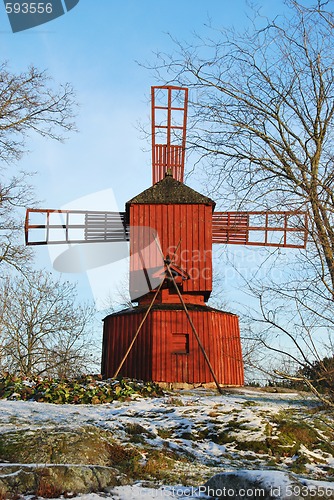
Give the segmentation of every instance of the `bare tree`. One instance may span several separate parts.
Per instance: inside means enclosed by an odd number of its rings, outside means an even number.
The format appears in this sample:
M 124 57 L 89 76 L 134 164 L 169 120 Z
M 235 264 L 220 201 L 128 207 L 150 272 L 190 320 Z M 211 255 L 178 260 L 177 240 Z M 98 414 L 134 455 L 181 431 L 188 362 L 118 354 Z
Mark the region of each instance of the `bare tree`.
M 33 132 L 57 140 L 63 140 L 66 133 L 76 129 L 73 121 L 75 105 L 73 87 L 67 83 L 55 88 L 51 79 L 45 71 L 40 71 L 32 66 L 26 71 L 18 74 L 12 73 L 8 70 L 7 64 L 1 64 L 0 69 L 0 159 L 8 163 L 14 160 L 18 160 L 26 151 L 26 137 Z
M 18 213 L 18 208 L 33 203 L 32 194 L 27 173 L 8 174 L 9 164 L 18 161 L 27 150 L 27 139 L 29 135 L 36 133 L 55 140 L 63 140 L 68 132 L 76 129 L 73 121 L 75 109 L 74 92 L 70 84 L 66 84 L 56 87 L 45 71 L 40 71 L 31 66 L 27 71 L 17 74 L 10 72 L 6 64 L 1 64 L 0 69 L 0 213 L 0 265 L 8 264 L 22 270 L 25 265 L 29 262 L 31 254 L 30 250 L 23 246 L 22 216 Z
M 177 50 L 173 55 L 159 54 L 155 68 L 160 76 L 169 82 L 191 87 L 191 106 L 189 144 L 199 152 L 207 169 L 215 199 L 220 198 L 231 207 L 251 209 L 307 209 L 309 216 L 309 239 L 307 251 L 291 258 L 293 265 L 284 260 L 280 277 L 276 280 L 263 279 L 260 283 L 255 275 L 247 278 L 248 287 L 259 300 L 260 308 L 254 318 L 260 326 L 256 336 L 261 344 L 294 360 L 303 367 L 326 355 L 326 338 L 333 336 L 334 263 L 334 20 L 329 2 L 318 2 L 312 7 L 304 7 L 301 1 L 287 0 L 288 14 L 270 21 L 255 13 L 252 27 L 242 34 L 230 29 L 211 29 L 208 38 L 198 38 L 192 44 L 176 43 Z M 287 346 L 277 345 L 277 334 L 283 334 Z M 275 266 L 281 265 L 276 252 L 273 262 Z
M 21 173 L 7 180 L 6 184 L 0 184 L 0 262 L 2 269 L 5 265 L 21 271 L 28 268 L 31 261 L 32 254 L 31 250 L 23 245 L 23 223 L 22 216 L 19 212 L 20 208 L 35 203 L 32 193 L 32 189 L 29 185 L 29 174 Z
M 54 280 L 50 274 L 40 271 L 29 274 L 28 279 L 20 275 L 16 277 L 9 277 L 1 283 L 0 290 L 1 303 L 0 308 L 0 365 L 3 370 L 26 376 L 41 375 L 66 376 L 77 375 L 93 369 L 95 358 L 95 349 L 93 339 L 93 323 L 94 308 L 89 305 L 76 305 L 76 286 L 68 282 L 63 282 L 59 279 Z

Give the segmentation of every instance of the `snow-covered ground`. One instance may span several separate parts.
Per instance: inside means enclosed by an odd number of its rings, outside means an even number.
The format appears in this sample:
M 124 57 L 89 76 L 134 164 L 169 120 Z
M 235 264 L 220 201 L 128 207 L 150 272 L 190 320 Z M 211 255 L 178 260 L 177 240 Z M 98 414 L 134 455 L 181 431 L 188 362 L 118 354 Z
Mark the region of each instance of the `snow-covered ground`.
M 202 500 L 210 498 L 194 487 L 186 487 L 179 485 L 159 487 L 160 488 L 152 488 L 144 487 L 139 483 L 135 485 L 121 486 L 116 487 L 109 493 L 102 493 L 98 494 L 96 493 L 84 494 L 73 498 L 73 500 L 98 500 L 107 498 L 117 500 L 130 500 L 134 499 L 151 500 L 158 500 L 185 499 L 193 500 L 197 499 Z M 24 500 L 35 500 L 36 497 L 32 496 L 24 496 Z
M 293 393 L 283 394 L 242 389 L 230 391 L 223 395 L 202 389 L 191 391 L 181 391 L 158 398 L 149 399 L 139 398 L 130 401 L 99 405 L 58 405 L 42 403 L 0 400 L 0 434 L 18 430 L 53 429 L 57 427 L 73 429 L 88 425 L 110 431 L 123 443 L 131 443 L 131 436 L 127 431 L 128 426 L 137 424 L 145 430 L 143 436 L 146 444 L 151 448 L 161 449 L 167 445 L 169 449 L 192 458 L 193 468 L 188 464 L 183 467 L 189 467 L 189 483 L 187 487 L 179 485 L 148 485 L 144 483 L 137 483 L 115 487 L 108 493 L 94 493 L 81 495 L 80 500 L 96 500 L 102 498 L 113 498 L 119 500 L 139 499 L 206 498 L 201 488 L 204 469 L 207 478 L 219 472 L 247 470 L 261 471 L 261 480 L 266 480 L 277 493 L 272 497 L 281 498 L 278 494 L 281 488 L 285 488 L 293 457 L 282 454 L 281 460 L 274 464 L 266 452 L 235 446 L 241 442 L 261 442 L 271 426 L 271 433 L 275 435 L 275 424 L 271 422 L 272 417 L 284 411 L 300 415 L 301 421 L 311 425 L 315 418 L 320 418 L 319 413 L 309 410 L 318 404 L 311 396 Z M 334 488 L 334 483 L 327 480 L 327 471 L 334 467 L 334 459 L 332 455 L 319 450 L 309 450 L 305 445 L 303 452 L 308 458 L 308 475 L 304 473 L 301 477 L 307 490 L 312 484 L 322 488 Z M 209 439 L 213 435 L 217 436 L 229 430 L 229 438 L 226 443 L 217 439 Z M 324 426 L 328 424 L 328 415 L 324 414 L 321 418 Z M 196 483 L 196 467 L 199 471 L 203 467 Z

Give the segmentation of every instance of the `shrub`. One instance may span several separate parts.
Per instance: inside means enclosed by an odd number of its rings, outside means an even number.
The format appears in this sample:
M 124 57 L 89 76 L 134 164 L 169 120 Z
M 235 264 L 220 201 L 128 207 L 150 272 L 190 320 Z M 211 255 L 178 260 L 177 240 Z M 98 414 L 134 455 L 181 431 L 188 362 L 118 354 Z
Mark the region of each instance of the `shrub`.
M 164 395 L 162 389 L 156 384 L 152 382 L 144 382 L 125 378 L 102 380 L 100 376 L 84 376 L 74 379 L 65 379 L 43 378 L 39 377 L 31 379 L 7 374 L 0 379 L 0 398 L 4 398 L 14 400 L 27 400 L 60 404 L 94 404 L 109 403 L 115 400 L 125 400 L 134 396 L 153 397 Z

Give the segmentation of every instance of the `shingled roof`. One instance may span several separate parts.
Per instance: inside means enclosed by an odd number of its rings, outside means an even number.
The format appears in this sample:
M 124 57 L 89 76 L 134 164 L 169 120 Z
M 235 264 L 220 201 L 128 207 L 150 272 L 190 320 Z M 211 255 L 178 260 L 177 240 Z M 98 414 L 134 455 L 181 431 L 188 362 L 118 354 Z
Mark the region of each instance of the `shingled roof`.
M 183 183 L 173 178 L 172 175 L 167 173 L 163 179 L 133 198 L 127 202 L 127 205 L 132 204 L 207 204 L 215 206 L 215 202 L 209 198 L 201 194 L 187 186 Z

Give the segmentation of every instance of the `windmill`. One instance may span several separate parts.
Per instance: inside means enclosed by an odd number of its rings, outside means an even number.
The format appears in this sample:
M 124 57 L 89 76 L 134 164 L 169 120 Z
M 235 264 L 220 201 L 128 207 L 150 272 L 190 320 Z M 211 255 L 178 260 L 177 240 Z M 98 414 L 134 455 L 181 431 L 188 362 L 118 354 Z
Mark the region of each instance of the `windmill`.
M 307 235 L 306 213 L 289 211 L 215 212 L 215 202 L 184 184 L 184 175 L 188 89 L 174 86 L 156 86 L 151 88 L 152 122 L 152 186 L 128 201 L 123 212 L 108 212 L 75 210 L 27 209 L 25 231 L 26 245 L 67 244 L 71 247 L 83 243 L 120 242 L 128 241 L 130 248 L 130 274 L 129 287 L 131 299 L 137 303 L 133 307 L 107 316 L 104 320 L 102 355 L 102 373 L 104 377 L 123 376 L 169 384 L 214 384 L 218 386 L 239 386 L 244 384 L 244 376 L 238 316 L 206 305 L 212 291 L 212 244 L 225 244 L 293 248 L 305 248 Z

